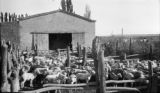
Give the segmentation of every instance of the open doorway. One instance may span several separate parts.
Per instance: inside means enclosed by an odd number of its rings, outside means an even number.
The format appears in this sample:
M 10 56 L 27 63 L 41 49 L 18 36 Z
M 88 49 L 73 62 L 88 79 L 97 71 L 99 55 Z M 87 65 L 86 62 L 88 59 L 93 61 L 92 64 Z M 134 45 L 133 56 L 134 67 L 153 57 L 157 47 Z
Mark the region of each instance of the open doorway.
M 66 46 L 70 46 L 71 50 L 72 48 L 72 34 L 70 33 L 53 33 L 49 34 L 49 50 L 63 49 L 68 47 Z

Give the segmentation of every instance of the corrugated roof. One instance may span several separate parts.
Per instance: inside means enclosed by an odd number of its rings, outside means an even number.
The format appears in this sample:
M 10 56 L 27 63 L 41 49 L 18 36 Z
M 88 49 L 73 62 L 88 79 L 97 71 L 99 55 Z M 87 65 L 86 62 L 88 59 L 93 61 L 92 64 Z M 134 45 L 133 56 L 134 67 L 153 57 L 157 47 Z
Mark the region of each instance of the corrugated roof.
M 33 15 L 29 16 L 26 17 L 19 20 L 20 21 L 21 21 L 33 18 L 46 15 L 55 13 L 59 12 L 64 13 L 68 15 L 76 17 L 90 22 L 95 22 L 95 20 L 89 19 L 74 13 L 70 13 L 62 10 L 60 9 L 58 10 L 52 11 L 38 14 Z

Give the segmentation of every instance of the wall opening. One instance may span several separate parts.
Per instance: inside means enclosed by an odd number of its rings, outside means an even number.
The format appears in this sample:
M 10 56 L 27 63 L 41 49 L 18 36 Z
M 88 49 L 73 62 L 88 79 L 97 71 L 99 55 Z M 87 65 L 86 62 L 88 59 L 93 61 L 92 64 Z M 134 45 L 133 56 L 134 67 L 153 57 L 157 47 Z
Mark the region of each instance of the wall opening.
M 71 50 L 72 48 L 72 34 L 70 33 L 53 33 L 49 34 L 49 50 L 63 49 L 68 47 L 66 46 L 70 46 Z

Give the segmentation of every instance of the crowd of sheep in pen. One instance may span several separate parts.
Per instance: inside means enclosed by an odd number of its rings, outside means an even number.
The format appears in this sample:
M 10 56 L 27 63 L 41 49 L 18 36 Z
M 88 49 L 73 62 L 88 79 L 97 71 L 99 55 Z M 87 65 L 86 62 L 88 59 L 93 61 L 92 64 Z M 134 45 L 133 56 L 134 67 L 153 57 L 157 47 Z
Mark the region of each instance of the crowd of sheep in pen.
M 89 58 L 82 55 L 81 57 L 76 55 L 71 55 L 71 51 L 67 51 L 59 52 L 53 55 L 36 55 L 33 51 L 31 52 L 24 50 L 20 52 L 15 51 L 10 42 L 7 43 L 3 41 L 1 46 L 5 51 L 5 47 L 9 47 L 7 49 L 7 61 L 8 59 L 7 66 L 7 75 L 10 77 L 14 77 L 15 71 L 18 71 L 19 85 L 20 89 L 18 90 L 22 90 L 28 87 L 32 88 L 43 87 L 47 84 L 78 84 L 85 83 L 96 82 L 96 69 L 94 63 L 94 58 Z M 106 64 L 105 65 L 105 77 L 106 81 L 109 80 L 136 80 L 134 79 L 148 80 L 149 78 L 149 70 L 148 62 L 150 62 L 152 66 L 154 74 L 159 75 L 160 73 L 160 61 L 158 60 L 139 60 L 138 58 L 133 60 L 117 60 L 111 57 L 105 57 L 104 60 Z M 148 82 L 143 82 L 144 85 L 148 84 Z M 109 86 L 116 86 L 113 84 L 109 84 Z M 134 86 L 133 84 L 130 86 Z M 5 52 L 4 50 L 2 53 Z M 81 53 L 84 54 L 86 53 Z

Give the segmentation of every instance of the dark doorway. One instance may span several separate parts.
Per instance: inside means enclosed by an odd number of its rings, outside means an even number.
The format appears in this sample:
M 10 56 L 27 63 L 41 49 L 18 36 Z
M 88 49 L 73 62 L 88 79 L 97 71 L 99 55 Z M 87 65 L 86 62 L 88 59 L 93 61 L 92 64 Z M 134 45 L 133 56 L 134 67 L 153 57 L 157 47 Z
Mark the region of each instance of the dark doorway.
M 72 45 L 72 34 L 70 33 L 55 33 L 53 34 L 49 34 L 49 50 L 63 49 L 68 47 L 66 46 L 70 46 L 71 49 L 72 47 L 71 43 Z

